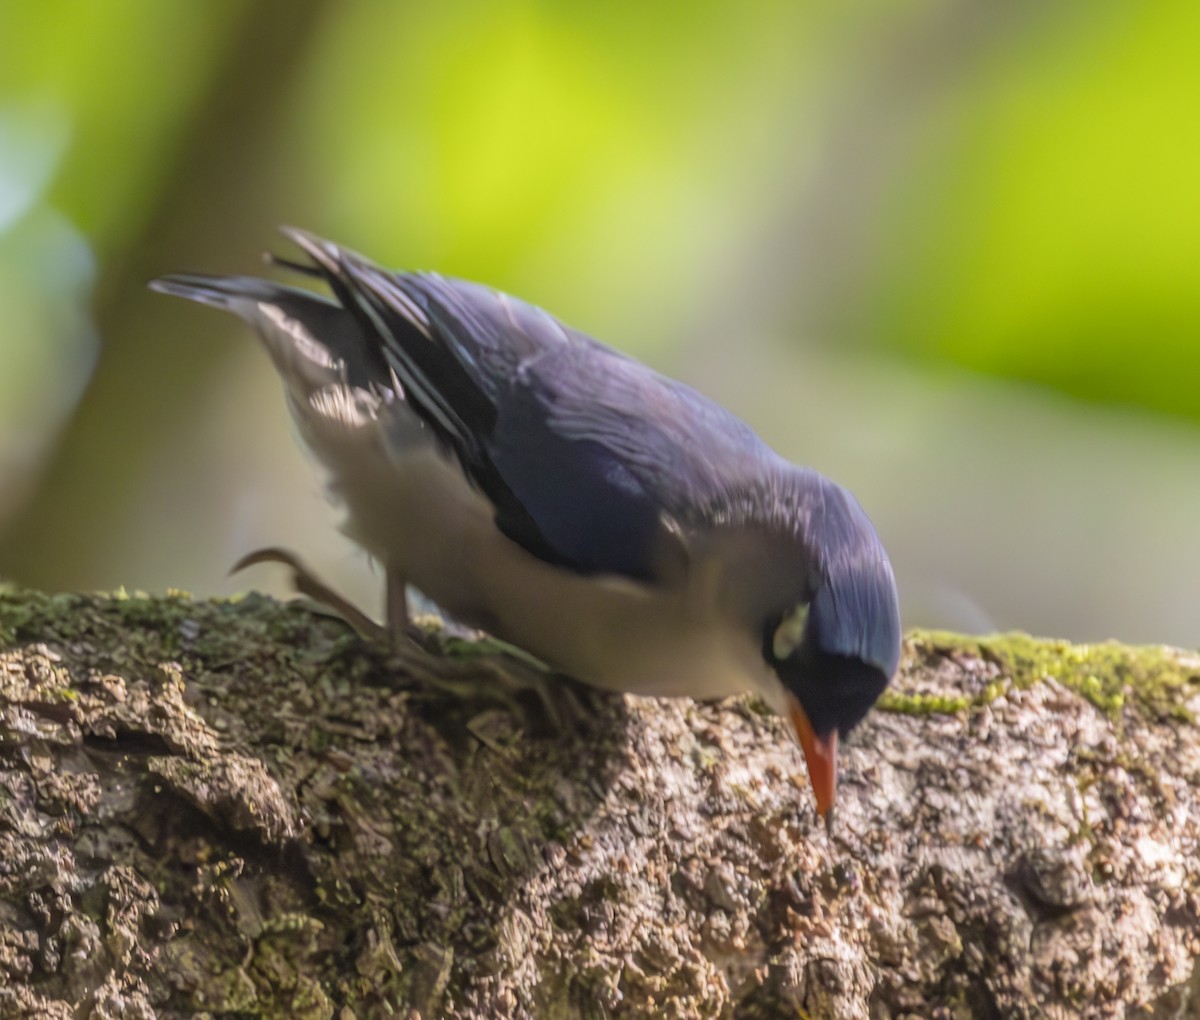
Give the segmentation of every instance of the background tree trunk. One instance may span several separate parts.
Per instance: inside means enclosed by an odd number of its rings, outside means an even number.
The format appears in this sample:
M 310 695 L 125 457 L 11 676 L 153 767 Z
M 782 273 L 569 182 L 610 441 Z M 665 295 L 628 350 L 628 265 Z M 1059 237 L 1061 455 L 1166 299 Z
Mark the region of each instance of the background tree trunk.
M 911 637 L 896 690 L 847 743 L 838 816 L 830 834 L 816 821 L 801 760 L 779 720 L 745 699 L 712 705 L 602 695 L 545 675 L 493 645 L 434 637 L 442 652 L 385 657 L 330 620 L 256 596 L 232 602 L 54 595 L 0 593 L 0 1017 L 619 1017 L 1181 1017 L 1198 1015 L 1200 934 L 1200 740 L 1190 712 L 1200 704 L 1200 656 L 1170 650 L 1072 646 L 1013 636 L 981 641 L 927 633 Z
M 188 122 L 172 164 L 157 187 L 147 187 L 145 216 L 122 248 L 105 259 L 94 307 L 94 322 L 104 344 L 93 376 L 32 499 L 5 527 L 0 553 L 0 574 L 52 589 L 113 583 L 100 565 L 114 533 L 128 517 L 156 451 L 194 415 L 205 394 L 204 380 L 216 376 L 237 340 L 215 341 L 211 322 L 190 321 L 146 290 L 149 279 L 193 265 L 259 271 L 263 246 L 274 243 L 277 223 L 289 221 L 296 183 L 280 166 L 280 139 L 297 79 L 331 5 L 324 0 L 251 0 L 231 23 L 230 39 L 203 103 Z

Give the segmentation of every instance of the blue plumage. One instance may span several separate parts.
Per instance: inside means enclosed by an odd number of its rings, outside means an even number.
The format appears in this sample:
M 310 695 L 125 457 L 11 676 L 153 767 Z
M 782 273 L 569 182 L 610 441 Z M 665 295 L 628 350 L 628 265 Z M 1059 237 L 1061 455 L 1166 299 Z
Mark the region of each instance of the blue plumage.
M 586 681 L 621 690 L 714 697 L 752 689 L 789 716 L 803 745 L 822 813 L 833 803 L 837 738 L 860 722 L 898 668 L 901 635 L 896 587 L 887 555 L 858 501 L 834 482 L 778 456 L 745 423 L 708 398 L 569 327 L 539 308 L 476 284 L 427 274 L 389 272 L 353 252 L 299 231 L 286 231 L 315 265 L 279 264 L 324 279 L 336 300 L 247 277 L 167 276 L 156 288 L 234 311 L 257 328 L 282 376 L 303 437 L 331 472 L 331 485 L 348 507 L 347 531 L 384 563 L 393 593 L 411 581 L 445 606 Z

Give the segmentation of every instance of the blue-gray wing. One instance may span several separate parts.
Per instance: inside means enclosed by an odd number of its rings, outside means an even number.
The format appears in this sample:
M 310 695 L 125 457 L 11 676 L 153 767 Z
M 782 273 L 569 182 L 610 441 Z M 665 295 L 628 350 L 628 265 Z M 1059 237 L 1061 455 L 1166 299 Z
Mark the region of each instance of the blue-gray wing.
M 655 580 L 684 554 L 682 532 L 693 508 L 720 500 L 722 490 L 771 453 L 743 422 L 690 388 L 669 379 L 567 327 L 541 309 L 478 285 L 429 274 L 393 274 L 342 248 L 299 232 L 289 232 L 313 259 L 341 302 L 376 339 L 411 405 L 457 455 L 467 476 L 493 502 L 500 530 L 536 556 L 583 573 L 613 573 L 640 580 Z

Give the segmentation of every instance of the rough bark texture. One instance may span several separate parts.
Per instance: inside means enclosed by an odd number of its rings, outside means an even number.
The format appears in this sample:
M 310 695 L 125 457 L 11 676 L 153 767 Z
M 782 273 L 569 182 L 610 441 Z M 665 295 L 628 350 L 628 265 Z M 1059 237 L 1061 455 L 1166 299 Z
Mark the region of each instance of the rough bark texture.
M 366 646 L 338 623 L 256 596 L 233 602 L 9 593 L 0 593 L 0 1017 L 14 1017 L 816 1017 L 1183 1017 L 1200 1015 L 1199 733 L 1190 716 L 1200 705 L 1200 656 L 1167 650 L 914 634 L 895 690 L 845 747 L 839 815 L 830 835 L 814 816 L 802 763 L 780 722 L 747 700 L 712 705 L 603 696 L 561 680 L 491 646 L 431 636 L 441 654 L 392 657 Z

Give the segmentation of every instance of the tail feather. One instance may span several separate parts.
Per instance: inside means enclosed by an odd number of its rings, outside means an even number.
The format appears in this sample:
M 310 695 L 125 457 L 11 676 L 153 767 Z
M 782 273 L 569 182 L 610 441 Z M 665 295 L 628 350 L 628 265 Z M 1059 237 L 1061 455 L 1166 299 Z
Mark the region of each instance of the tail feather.
M 149 287 L 156 292 L 185 298 L 235 314 L 255 329 L 284 380 L 297 395 L 306 397 L 314 390 L 342 381 L 360 389 L 391 389 L 391 373 L 378 349 L 367 341 L 356 318 L 332 300 L 312 292 L 254 277 L 195 274 L 173 274 L 150 281 Z
M 322 279 L 322 274 L 318 268 L 310 264 L 289 259 L 268 251 L 263 253 L 263 259 L 267 265 L 288 270 L 297 274 L 316 279 Z
M 168 295 L 181 297 L 214 307 L 236 312 L 238 303 L 272 298 L 267 288 L 271 286 L 267 281 L 249 277 L 221 277 L 202 274 L 172 274 L 152 280 L 148 285 L 151 290 Z

